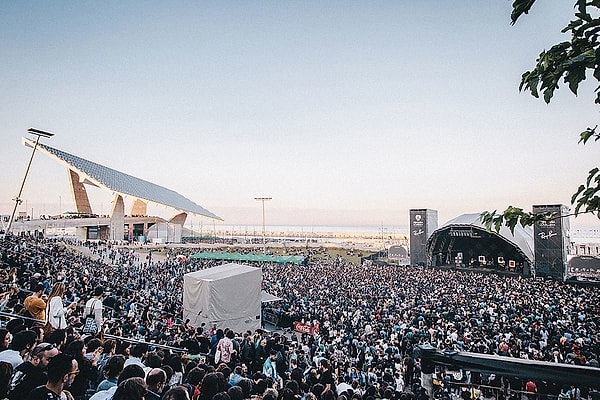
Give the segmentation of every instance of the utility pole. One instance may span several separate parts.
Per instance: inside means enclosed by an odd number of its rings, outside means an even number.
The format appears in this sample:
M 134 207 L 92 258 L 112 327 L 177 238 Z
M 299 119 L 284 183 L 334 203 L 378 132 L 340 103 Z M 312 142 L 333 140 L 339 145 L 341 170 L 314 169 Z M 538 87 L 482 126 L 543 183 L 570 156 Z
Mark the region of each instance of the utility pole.
M 19 191 L 17 195 L 14 199 L 15 203 L 8 225 L 5 231 L 5 235 L 9 234 L 13 223 L 18 206 L 22 203 L 21 195 L 23 190 L 30 167 L 40 139 L 40 137 L 50 138 L 55 134 L 32 128 L 30 128 L 26 131 L 31 134 L 36 135 L 36 139 L 22 182 Z

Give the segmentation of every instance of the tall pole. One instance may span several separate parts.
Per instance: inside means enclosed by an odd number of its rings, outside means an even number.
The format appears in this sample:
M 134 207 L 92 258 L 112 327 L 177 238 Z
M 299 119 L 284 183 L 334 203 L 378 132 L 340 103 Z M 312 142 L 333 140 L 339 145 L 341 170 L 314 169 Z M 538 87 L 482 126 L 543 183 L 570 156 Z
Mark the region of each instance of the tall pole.
M 263 246 L 263 253 L 266 253 L 266 240 L 265 235 L 266 237 L 265 220 L 265 201 L 268 201 L 273 199 L 270 197 L 255 197 L 255 200 L 263 202 L 262 203 L 262 226 Z
M 19 191 L 17 195 L 14 199 L 15 203 L 8 225 L 5 231 L 5 235 L 8 235 L 10 231 L 15 217 L 16 211 L 18 207 L 22 202 L 21 196 L 34 156 L 36 150 L 41 136 L 48 138 L 52 137 L 54 134 L 46 132 L 32 128 L 28 128 L 28 133 L 32 134 L 37 136 L 25 173 Z

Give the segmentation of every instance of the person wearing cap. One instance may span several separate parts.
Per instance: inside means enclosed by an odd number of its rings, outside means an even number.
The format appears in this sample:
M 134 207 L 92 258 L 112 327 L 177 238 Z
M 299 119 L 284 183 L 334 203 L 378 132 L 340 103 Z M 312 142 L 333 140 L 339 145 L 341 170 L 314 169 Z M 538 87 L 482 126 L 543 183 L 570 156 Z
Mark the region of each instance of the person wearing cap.
M 46 303 L 41 296 L 44 294 L 45 288 L 42 283 L 38 283 L 35 287 L 33 293 L 24 300 L 23 304 L 25 309 L 28 311 L 32 318 L 45 321 L 45 317 Z

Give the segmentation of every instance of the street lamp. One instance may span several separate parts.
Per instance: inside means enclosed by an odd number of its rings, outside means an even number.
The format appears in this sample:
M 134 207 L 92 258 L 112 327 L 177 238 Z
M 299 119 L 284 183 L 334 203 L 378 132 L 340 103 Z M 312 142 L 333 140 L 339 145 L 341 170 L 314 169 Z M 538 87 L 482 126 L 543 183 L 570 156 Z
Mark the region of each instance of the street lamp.
M 254 199 L 262 202 L 262 226 L 263 246 L 263 252 L 266 253 L 266 249 L 265 230 L 265 201 L 268 201 L 273 199 L 270 197 L 255 197 Z
M 12 214 L 5 232 L 5 235 L 9 234 L 18 206 L 22 203 L 21 195 L 32 161 L 40 139 L 40 137 L 51 138 L 54 134 L 33 128 L 29 128 L 27 131 L 29 134 L 36 135 L 36 139 L 24 176 L 21 184 L 20 189 L 17 195 L 14 199 L 15 203 Z

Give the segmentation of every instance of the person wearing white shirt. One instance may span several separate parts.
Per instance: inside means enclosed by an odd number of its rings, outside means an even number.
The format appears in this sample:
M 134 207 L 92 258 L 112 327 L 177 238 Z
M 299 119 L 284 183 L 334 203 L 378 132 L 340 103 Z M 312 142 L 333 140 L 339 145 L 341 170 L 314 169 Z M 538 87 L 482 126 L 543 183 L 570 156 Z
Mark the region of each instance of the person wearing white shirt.
M 66 291 L 66 285 L 62 282 L 56 282 L 52 287 L 48 300 L 48 311 L 47 320 L 54 329 L 63 329 L 67 328 L 67 321 L 66 316 L 76 307 L 76 303 L 74 302 L 65 307 L 64 307 L 62 298 Z

